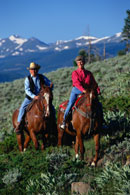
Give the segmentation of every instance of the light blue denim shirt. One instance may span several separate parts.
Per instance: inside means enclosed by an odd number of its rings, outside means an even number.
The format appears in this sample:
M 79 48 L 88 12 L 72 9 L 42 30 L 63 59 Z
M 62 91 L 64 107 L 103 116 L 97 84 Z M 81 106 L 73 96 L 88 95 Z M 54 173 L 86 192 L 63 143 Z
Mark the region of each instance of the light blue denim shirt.
M 31 74 L 31 76 L 35 85 L 35 94 L 32 93 L 30 89 L 30 86 L 28 77 L 26 77 L 25 82 L 25 93 L 30 97 L 33 99 L 35 96 L 39 94 L 40 90 L 40 80 L 38 75 L 35 77 L 34 78 Z M 51 82 L 48 78 L 43 75 L 44 81 L 46 86 L 50 86 Z

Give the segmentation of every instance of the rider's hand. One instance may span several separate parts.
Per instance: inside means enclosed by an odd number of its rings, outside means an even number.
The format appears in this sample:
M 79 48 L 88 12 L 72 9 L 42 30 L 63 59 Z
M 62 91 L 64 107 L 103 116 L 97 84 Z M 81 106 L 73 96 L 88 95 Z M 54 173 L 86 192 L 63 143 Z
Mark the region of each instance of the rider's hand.
M 83 93 L 86 93 L 86 90 L 83 90 Z
M 98 95 L 101 95 L 100 88 L 98 86 L 97 91 Z
M 35 96 L 34 98 L 36 101 L 39 97 L 40 96 Z

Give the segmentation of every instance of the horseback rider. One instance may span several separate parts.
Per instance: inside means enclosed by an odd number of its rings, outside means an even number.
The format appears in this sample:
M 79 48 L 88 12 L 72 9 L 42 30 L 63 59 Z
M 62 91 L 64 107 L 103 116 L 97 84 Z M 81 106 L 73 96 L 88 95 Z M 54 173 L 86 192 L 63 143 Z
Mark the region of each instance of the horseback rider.
M 73 71 L 72 74 L 72 82 L 73 86 L 70 96 L 68 104 L 64 114 L 63 122 L 60 126 L 61 129 L 64 130 L 65 130 L 66 126 L 66 121 L 68 117 L 69 113 L 69 112 L 74 104 L 76 100 L 78 95 L 82 93 L 86 93 L 86 91 L 84 87 L 86 84 L 89 88 L 89 86 L 96 86 L 97 94 L 100 94 L 100 88 L 98 86 L 92 73 L 84 68 L 85 60 L 86 59 L 82 56 L 80 55 L 76 57 L 75 61 L 78 67 L 77 70 Z
M 25 84 L 24 82 L 25 88 L 25 90 L 26 96 L 19 110 L 19 112 L 17 120 L 17 124 L 18 124 L 16 128 L 15 127 L 16 136 L 17 134 L 17 139 L 21 139 L 21 130 L 22 122 L 25 111 L 27 107 L 32 101 L 33 99 L 36 100 L 40 97 L 38 95 L 39 93 L 42 85 L 45 85 L 53 88 L 53 84 L 52 83 L 48 78 L 41 74 L 38 74 L 39 68 L 40 70 L 40 65 L 36 64 L 35 62 L 31 62 L 30 65 L 31 66 L 26 69 L 28 69 L 30 73 L 28 77 L 25 78 Z

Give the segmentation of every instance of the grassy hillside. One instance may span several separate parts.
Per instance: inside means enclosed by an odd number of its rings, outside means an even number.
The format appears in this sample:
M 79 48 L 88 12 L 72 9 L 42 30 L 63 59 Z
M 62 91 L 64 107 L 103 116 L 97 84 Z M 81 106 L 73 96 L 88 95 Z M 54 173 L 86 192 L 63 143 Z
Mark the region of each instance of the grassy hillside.
M 121 194 L 125 193 L 125 188 L 130 193 L 130 167 L 126 168 L 123 166 L 130 155 L 130 137 L 129 128 L 130 96 L 129 88 L 130 72 L 130 53 L 121 57 L 117 57 L 102 61 L 90 64 L 86 64 L 86 68 L 91 71 L 92 71 L 101 89 L 100 101 L 102 102 L 104 110 L 104 117 L 108 127 L 108 132 L 104 132 L 101 139 L 101 157 L 105 156 L 106 166 L 94 169 L 92 169 L 84 160 L 83 162 L 74 160 L 74 153 L 72 147 L 63 147 L 63 149 L 59 149 L 56 147 L 51 146 L 46 149 L 44 153 L 34 150 L 32 144 L 30 146 L 27 152 L 22 155 L 19 153 L 16 141 L 15 134 L 13 130 L 11 118 L 14 110 L 19 107 L 25 96 L 24 91 L 24 79 L 16 80 L 12 82 L 2 83 L 0 85 L 0 163 L 0 169 L 2 170 L 0 174 L 0 194 L 45 194 L 54 192 L 54 194 L 70 194 L 70 184 L 74 181 L 82 180 L 83 175 L 87 172 L 88 174 L 86 179 L 85 177 L 85 182 L 89 183 L 91 187 L 90 194 L 111 194 L 115 195 L 119 188 Z M 52 80 L 54 84 L 54 98 L 53 103 L 56 109 L 61 102 L 69 98 L 70 92 L 72 87 L 71 74 L 75 67 L 63 68 L 45 75 Z M 92 157 L 94 150 L 92 140 L 85 143 L 88 153 L 90 153 L 90 157 Z M 129 173 L 129 174 L 123 177 L 121 173 Z M 51 181 L 51 185 L 48 186 L 49 181 Z

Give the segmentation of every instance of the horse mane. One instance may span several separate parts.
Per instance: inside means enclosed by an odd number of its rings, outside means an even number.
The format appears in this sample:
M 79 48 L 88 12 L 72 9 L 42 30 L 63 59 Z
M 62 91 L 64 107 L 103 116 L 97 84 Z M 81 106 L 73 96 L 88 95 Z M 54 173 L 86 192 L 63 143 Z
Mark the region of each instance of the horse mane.
M 40 101 L 44 91 L 44 88 L 48 86 L 43 85 L 45 86 L 43 87 L 42 87 L 39 93 L 39 97 L 38 100 L 33 99 L 31 103 L 27 106 L 26 111 L 26 112 L 30 111 L 30 110 L 36 103 L 40 103 L 38 102 Z
M 31 103 L 27 106 L 26 111 L 26 112 L 30 111 L 33 106 L 36 102 L 38 100 L 33 99 Z

